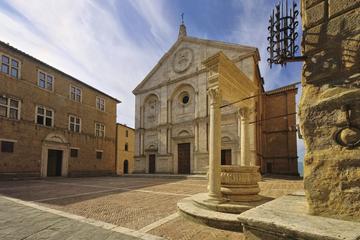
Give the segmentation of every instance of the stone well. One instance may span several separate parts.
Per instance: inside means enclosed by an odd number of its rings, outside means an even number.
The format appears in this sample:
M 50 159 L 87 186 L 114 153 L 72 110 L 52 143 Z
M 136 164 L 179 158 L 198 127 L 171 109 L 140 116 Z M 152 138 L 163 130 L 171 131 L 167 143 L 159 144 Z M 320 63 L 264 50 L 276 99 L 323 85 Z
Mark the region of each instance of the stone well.
M 261 179 L 258 166 L 250 166 L 228 165 L 222 165 L 221 168 L 221 192 L 223 197 L 233 202 L 241 202 L 258 201 L 262 199 L 259 194 L 260 190 L 258 183 Z

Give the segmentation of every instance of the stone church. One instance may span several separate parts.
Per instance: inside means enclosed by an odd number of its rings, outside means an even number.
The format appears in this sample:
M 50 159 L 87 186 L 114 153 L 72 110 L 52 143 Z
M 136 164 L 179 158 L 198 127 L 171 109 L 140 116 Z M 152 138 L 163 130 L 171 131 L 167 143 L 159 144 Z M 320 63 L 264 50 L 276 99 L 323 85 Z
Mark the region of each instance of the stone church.
M 264 81 L 260 74 L 258 63 L 261 59 L 257 48 L 230 43 L 208 40 L 187 36 L 185 24 L 180 25 L 178 39 L 170 49 L 159 61 L 149 74 L 145 78 L 132 92 L 136 96 L 135 129 L 135 153 L 134 172 L 141 173 L 160 173 L 191 174 L 206 173 L 209 160 L 209 98 L 207 94 L 208 85 L 207 78 L 208 71 L 202 63 L 208 58 L 221 51 L 236 65 L 245 76 L 256 84 L 258 91 L 251 99 L 250 117 L 247 123 L 249 131 L 252 135 L 248 145 L 253 164 L 259 165 L 262 173 L 298 175 L 297 164 L 296 129 L 296 109 L 295 96 L 298 88 L 292 85 L 266 92 L 263 87 Z M 241 165 L 241 136 L 242 126 L 241 111 L 234 104 L 224 101 L 221 107 L 221 164 L 227 165 L 236 164 Z

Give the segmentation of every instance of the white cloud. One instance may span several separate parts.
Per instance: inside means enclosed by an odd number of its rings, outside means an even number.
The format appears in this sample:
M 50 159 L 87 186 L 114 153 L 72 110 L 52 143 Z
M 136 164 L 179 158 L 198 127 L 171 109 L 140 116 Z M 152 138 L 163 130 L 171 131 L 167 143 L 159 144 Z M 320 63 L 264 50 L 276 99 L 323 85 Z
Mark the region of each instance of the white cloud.
M 126 28 L 130 23 L 120 22 L 116 12 L 114 6 L 122 3 L 114 1 L 105 3 L 101 1 L 79 0 L 75 1 L 71 0 L 49 0 L 45 1 L 39 0 L 11 0 L 6 3 L 24 17 L 19 17 L 10 11 L 0 11 L 0 20 L 2 24 L 0 30 L 1 40 L 8 42 L 13 46 L 20 49 L 41 60 L 123 101 L 118 107 L 118 121 L 134 127 L 134 97 L 131 92 L 156 62 L 163 52 L 161 48 L 172 33 L 169 25 L 164 23 L 168 22 L 163 17 L 165 8 L 160 1 L 153 2 L 148 1 L 130 2 L 151 28 L 151 32 L 155 39 L 143 44 L 141 48 L 129 35 Z M 143 42 L 148 39 L 144 37 Z

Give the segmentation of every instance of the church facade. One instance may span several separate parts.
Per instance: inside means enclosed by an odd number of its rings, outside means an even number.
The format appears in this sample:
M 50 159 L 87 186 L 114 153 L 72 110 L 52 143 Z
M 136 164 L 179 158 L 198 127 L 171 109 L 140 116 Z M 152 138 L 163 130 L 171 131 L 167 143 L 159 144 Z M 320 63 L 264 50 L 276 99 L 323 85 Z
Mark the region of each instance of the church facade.
M 264 91 L 262 78 L 258 66 L 260 58 L 257 48 L 240 45 L 202 39 L 187 36 L 185 26 L 181 24 L 178 39 L 141 83 L 132 91 L 136 97 L 135 128 L 135 145 L 134 172 L 141 173 L 162 173 L 189 174 L 206 173 L 209 159 L 209 98 L 207 94 L 208 84 L 207 80 L 208 72 L 201 62 L 221 51 L 252 81 L 257 85 L 259 90 L 251 99 L 249 130 L 253 135 L 250 139 L 248 147 L 256 160 L 254 164 L 259 165 L 262 173 L 273 173 L 297 175 L 296 124 L 295 113 L 295 96 L 297 90 L 295 86 L 289 86 L 269 92 Z M 241 112 L 234 104 L 223 101 L 221 112 L 221 163 L 225 165 L 241 164 Z

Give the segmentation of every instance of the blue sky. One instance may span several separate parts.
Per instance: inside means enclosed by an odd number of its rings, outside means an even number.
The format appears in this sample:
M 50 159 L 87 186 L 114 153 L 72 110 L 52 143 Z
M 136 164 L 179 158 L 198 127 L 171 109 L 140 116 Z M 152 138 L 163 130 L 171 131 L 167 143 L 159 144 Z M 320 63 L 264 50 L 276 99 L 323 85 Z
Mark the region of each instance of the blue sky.
M 118 107 L 118 122 L 134 127 L 134 97 L 131 92 L 176 40 L 179 26 L 181 19 L 180 15 L 183 11 L 188 35 L 196 37 L 236 43 L 258 47 L 261 55 L 260 69 L 265 81 L 265 89 L 269 90 L 300 80 L 302 63 L 292 63 L 283 68 L 276 66 L 270 69 L 266 63 L 267 55 L 267 26 L 270 13 L 277 1 L 271 0 L 110 0 L 45 0 L 0 0 L 1 40 L 32 55 L 61 70 L 123 101 Z M 299 155 L 302 155 L 303 149 L 302 141 L 299 141 Z

